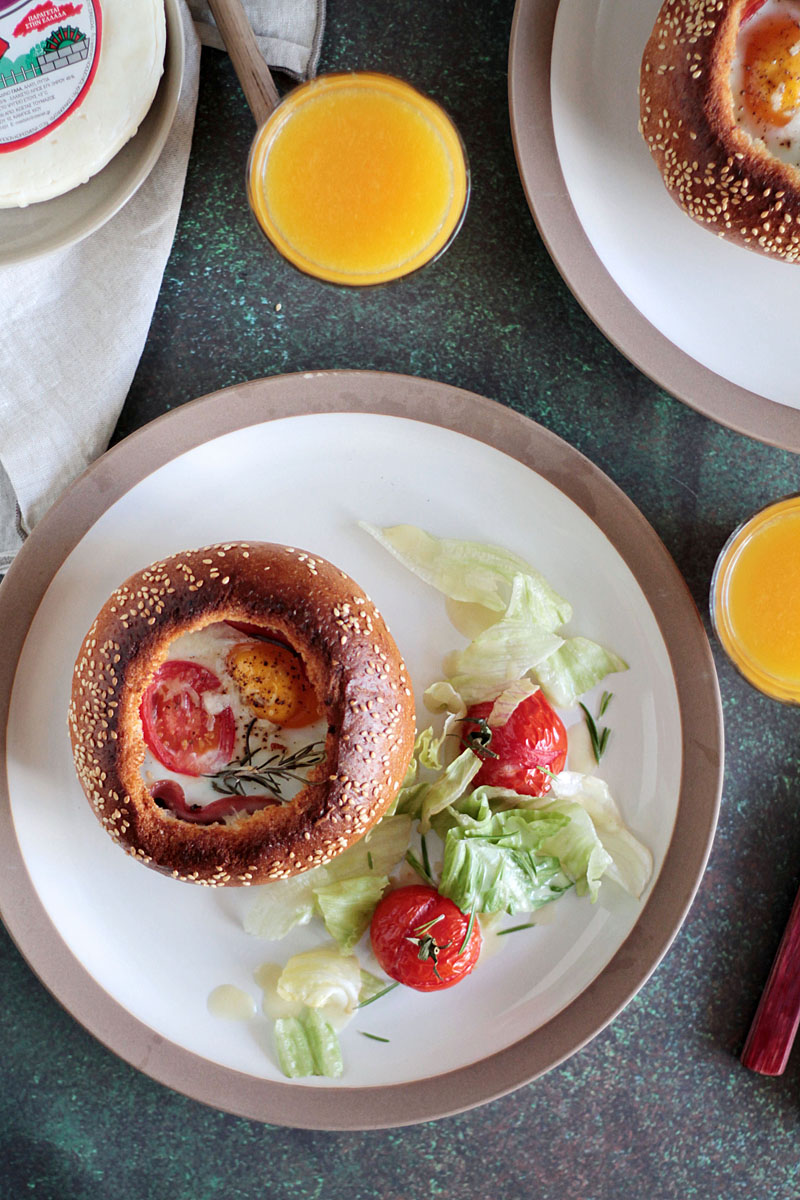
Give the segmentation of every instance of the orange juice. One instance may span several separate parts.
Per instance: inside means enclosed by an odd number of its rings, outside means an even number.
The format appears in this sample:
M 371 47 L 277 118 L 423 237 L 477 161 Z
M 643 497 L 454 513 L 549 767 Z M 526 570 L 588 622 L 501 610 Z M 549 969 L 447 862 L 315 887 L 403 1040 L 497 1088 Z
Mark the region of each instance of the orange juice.
M 326 75 L 296 89 L 285 98 L 256 136 L 248 168 L 248 195 L 258 223 L 280 253 L 302 271 L 330 282 L 349 285 L 369 285 L 396 279 L 431 261 L 448 245 L 461 223 L 468 199 L 469 179 L 464 149 L 455 126 L 439 106 L 400 80 L 374 73 Z
M 733 534 L 720 555 L 712 582 L 712 617 L 718 637 L 733 663 L 753 685 L 774 698 L 787 702 L 800 702 L 800 497 L 793 496 L 774 503 L 755 515 Z

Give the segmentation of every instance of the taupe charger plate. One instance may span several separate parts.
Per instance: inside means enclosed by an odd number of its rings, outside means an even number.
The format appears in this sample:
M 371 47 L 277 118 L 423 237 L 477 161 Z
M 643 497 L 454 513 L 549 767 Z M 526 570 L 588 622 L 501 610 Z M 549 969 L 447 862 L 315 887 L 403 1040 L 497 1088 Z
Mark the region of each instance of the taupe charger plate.
M 0 911 L 12 937 L 38 978 L 79 1022 L 114 1053 L 155 1079 L 202 1102 L 253 1119 L 306 1128 L 345 1129 L 388 1127 L 441 1117 L 493 1099 L 536 1078 L 578 1050 L 616 1016 L 651 974 L 679 929 L 702 877 L 716 824 L 722 780 L 723 736 L 720 700 L 712 657 L 702 623 L 683 579 L 660 540 L 633 504 L 597 467 L 549 431 L 493 401 L 441 383 L 382 373 L 338 371 L 262 379 L 196 400 L 156 420 L 105 454 L 70 488 L 29 537 L 0 588 L 0 621 L 5 643 L 0 670 L 0 725 L 4 767 L 0 784 Z M 155 473 L 191 451 L 209 456 L 208 443 L 239 430 L 269 440 L 314 414 L 319 424 L 329 420 L 391 423 L 381 452 L 391 455 L 393 428 L 411 427 L 415 445 L 458 436 L 479 453 L 504 455 L 505 475 L 531 471 L 581 523 L 594 528 L 593 538 L 621 560 L 622 575 L 630 571 L 664 645 L 665 678 L 674 697 L 676 745 L 670 747 L 678 797 L 671 842 L 666 824 L 662 867 L 643 910 L 634 910 L 631 932 L 596 977 L 547 1022 L 500 1051 L 454 1070 L 388 1086 L 348 1087 L 276 1082 L 218 1065 L 156 1033 L 103 988 L 66 945 L 31 879 L 20 845 L 24 825 L 15 827 L 10 782 L 15 749 L 6 742 L 12 690 L 20 656 L 36 653 L 37 639 L 23 643 L 49 588 L 71 554 L 114 506 Z M 136 872 L 136 884 L 151 881 L 151 873 L 123 856 L 97 826 L 98 853 L 114 855 L 112 872 Z M 80 606 L 93 581 L 80 574 L 73 579 L 72 603 Z M 22 787 L 23 809 L 36 810 L 35 796 Z M 136 537 L 136 506 L 127 535 Z M 155 883 L 187 889 L 154 875 Z
M 509 54 L 509 101 L 512 135 L 521 179 L 536 225 L 560 274 L 580 304 L 605 336 L 639 369 L 661 387 L 698 412 L 743 434 L 800 453 L 800 410 L 781 404 L 726 380 L 679 349 L 638 311 L 603 265 L 576 214 L 562 173 L 554 133 L 551 103 L 551 56 L 559 0 L 516 0 Z
M 163 74 L 152 104 L 137 132 L 121 149 L 104 168 L 85 183 L 60 196 L 22 208 L 0 209 L 0 267 L 34 259 L 78 242 L 101 227 L 123 207 L 150 174 L 166 142 L 176 111 L 183 76 L 185 51 L 183 29 L 179 0 L 165 0 L 167 36 Z

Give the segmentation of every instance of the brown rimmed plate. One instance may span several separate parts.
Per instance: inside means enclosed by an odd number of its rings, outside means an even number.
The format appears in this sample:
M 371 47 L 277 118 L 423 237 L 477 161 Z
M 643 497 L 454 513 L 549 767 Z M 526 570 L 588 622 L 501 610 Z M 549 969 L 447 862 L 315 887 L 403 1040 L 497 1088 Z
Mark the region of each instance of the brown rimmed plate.
M 722 725 L 716 675 L 702 623 L 680 574 L 652 529 L 624 494 L 583 456 L 540 426 L 489 400 L 437 382 L 377 373 L 325 372 L 257 381 L 197 400 L 135 433 L 93 465 L 35 529 L 0 589 L 0 618 L 9 647 L 0 666 L 5 767 L 0 802 L 0 911 L 13 938 L 39 978 L 95 1037 L 148 1075 L 203 1102 L 251 1118 L 306 1128 L 371 1128 L 428 1120 L 480 1104 L 534 1079 L 579 1049 L 619 1012 L 653 971 L 678 930 L 702 876 L 714 831 L 721 787 Z M 536 940 L 489 958 L 467 982 L 437 996 L 392 992 L 342 1033 L 346 1070 L 341 1080 L 284 1081 L 274 1063 L 266 1020 L 226 1024 L 209 1016 L 205 1001 L 213 987 L 229 982 L 255 993 L 253 971 L 322 940 L 310 926 L 282 943 L 263 943 L 242 933 L 241 918 L 252 892 L 195 888 L 157 875 L 122 854 L 97 824 L 74 778 L 64 723 L 72 663 L 82 635 L 111 588 L 135 568 L 182 547 L 235 538 L 280 540 L 325 554 L 359 580 L 384 611 L 420 691 L 437 674 L 442 653 L 459 643 L 438 597 L 385 554 L 356 526 L 359 518 L 382 524 L 412 521 L 442 534 L 504 543 L 534 562 L 573 603 L 575 629 L 613 644 L 631 665 L 614 683 L 614 740 L 602 770 L 629 824 L 654 853 L 655 878 L 641 902 L 605 884 L 597 906 L 567 895 L 531 933 Z M 358 1036 L 361 1031 L 390 1037 L 382 1044 Z M 54 731 L 45 749 L 36 730 Z M 476 513 L 476 489 L 485 499 Z
M 654 382 L 697 411 L 743 434 L 800 452 L 800 412 L 792 352 L 796 339 L 792 325 L 800 291 L 800 269 L 722 242 L 687 218 L 670 200 L 636 128 L 638 63 L 661 0 L 628 0 L 600 5 L 590 16 L 577 0 L 530 0 L 516 0 L 509 55 L 509 102 L 512 133 L 520 176 L 536 225 L 561 275 L 583 308 L 608 339 Z

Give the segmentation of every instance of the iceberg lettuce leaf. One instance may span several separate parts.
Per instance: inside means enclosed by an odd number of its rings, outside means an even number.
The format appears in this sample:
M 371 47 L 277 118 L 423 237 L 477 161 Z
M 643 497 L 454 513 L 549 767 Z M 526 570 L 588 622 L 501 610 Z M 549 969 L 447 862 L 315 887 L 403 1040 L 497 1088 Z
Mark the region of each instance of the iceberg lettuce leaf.
M 541 686 L 548 700 L 553 704 L 563 707 L 573 707 L 581 696 L 597 684 L 609 673 L 628 670 L 628 664 L 619 656 L 595 642 L 580 636 L 567 639 L 549 656 L 532 666 L 531 673 Z
M 304 1007 L 298 1017 L 280 1018 L 275 1022 L 274 1038 L 279 1064 L 285 1076 L 289 1078 L 298 1078 L 314 1075 L 336 1078 L 342 1075 L 343 1065 L 339 1037 L 333 1028 L 316 1009 Z
M 278 1063 L 283 1074 L 288 1078 L 303 1078 L 315 1074 L 315 1063 L 309 1042 L 302 1024 L 298 1017 L 284 1017 L 276 1020 L 274 1028 L 274 1040 Z
M 536 621 L 554 630 L 571 619 L 572 607 L 524 559 L 498 546 L 456 539 L 438 538 L 415 526 L 401 525 L 380 529 L 365 522 L 359 522 L 360 527 L 370 534 L 412 572 L 454 601 L 476 603 L 497 613 L 505 610 L 509 589 L 516 575 L 522 574 L 529 577 L 537 597 Z
M 563 771 L 552 780 L 550 798 L 559 805 L 565 801 L 578 804 L 589 814 L 601 844 L 612 860 L 604 871 L 604 877 L 612 880 L 637 899 L 641 897 L 652 875 L 653 861 L 651 853 L 627 828 L 606 782 L 598 777 Z
M 522 678 L 509 684 L 495 700 L 487 720 L 489 727 L 498 727 L 506 724 L 518 706 L 536 692 L 540 690 L 539 685 L 527 678 Z
M 466 705 L 463 699 L 448 681 L 438 681 L 428 687 L 423 694 L 423 700 L 429 711 L 435 714 L 446 712 L 457 717 L 462 717 L 466 712 Z
M 387 876 L 405 855 L 411 830 L 411 818 L 407 815 L 395 814 L 385 816 L 362 838 L 324 866 L 325 876 L 324 880 L 312 881 L 315 887 L 363 876 Z
M 457 801 L 466 790 L 470 782 L 480 770 L 483 761 L 468 747 L 446 768 L 435 782 L 428 784 L 421 796 L 420 817 L 420 830 L 424 835 L 430 828 L 431 817 Z
M 288 960 L 278 980 L 277 991 L 281 999 L 289 1001 L 298 1001 L 313 1008 L 321 1008 L 330 1004 L 347 1013 L 352 1012 L 358 1004 L 361 987 L 361 969 L 358 959 L 352 955 L 342 955 L 336 947 L 323 947 L 295 955 Z
M 531 617 L 531 606 L 536 610 L 535 595 L 530 575 L 517 575 L 514 579 L 508 607 L 502 618 L 473 640 L 464 650 L 447 656 L 446 671 L 452 685 L 468 705 L 497 697 L 512 682 L 520 679 L 540 663 L 552 656 L 563 644 L 563 639 L 543 625 L 536 623 Z
M 558 858 L 544 851 L 543 844 L 567 824 L 567 818 L 558 814 L 543 814 L 536 811 L 512 809 L 476 820 L 463 813 L 446 834 L 443 869 L 439 890 L 465 912 L 490 913 L 503 911 L 510 913 L 530 912 L 557 898 L 573 884 L 562 869 Z M 484 797 L 483 806 L 489 806 Z
M 296 926 L 307 924 L 312 918 L 314 911 L 313 887 L 327 880 L 326 868 L 320 867 L 286 879 L 267 883 L 252 889 L 252 901 L 243 919 L 244 930 L 250 935 L 270 940 L 280 940 Z
M 356 945 L 368 928 L 374 910 L 388 883 L 387 875 L 370 875 L 345 879 L 315 889 L 314 894 L 327 930 L 337 943 L 342 953 L 347 953 Z
M 613 863 L 612 857 L 604 847 L 589 814 L 580 804 L 556 801 L 539 811 L 568 817 L 568 823 L 543 843 L 542 849 L 558 858 L 564 871 L 575 884 L 577 895 L 589 895 L 592 901 L 596 901 L 602 877 Z

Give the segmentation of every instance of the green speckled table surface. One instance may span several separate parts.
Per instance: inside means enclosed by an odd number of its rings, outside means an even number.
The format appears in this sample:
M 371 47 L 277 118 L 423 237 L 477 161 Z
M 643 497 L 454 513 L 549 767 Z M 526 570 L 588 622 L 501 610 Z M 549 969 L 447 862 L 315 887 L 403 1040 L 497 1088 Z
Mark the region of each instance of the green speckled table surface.
M 787 1198 L 800 1194 L 800 1048 L 782 1078 L 764 1078 L 746 1071 L 737 1059 L 800 878 L 800 770 L 797 715 L 753 693 L 715 649 L 726 720 L 726 768 L 721 819 L 706 875 L 684 927 L 653 977 L 612 1025 L 566 1063 L 513 1094 L 460 1116 L 395 1131 L 343 1134 L 298 1132 L 238 1119 L 175 1094 L 122 1062 L 86 1033 L 40 985 L 5 934 L 1 934 L 0 1197 L 99 1200 L 277 1198 L 293 1200 L 568 1197 L 590 1200 L 653 1197 Z M 616 351 L 588 319 L 559 276 L 535 228 L 519 181 L 509 129 L 506 70 L 513 0 L 421 5 L 409 0 L 329 0 L 321 69 L 368 67 L 403 75 L 447 105 L 464 135 L 473 169 L 473 192 L 467 219 L 454 245 L 440 263 L 397 286 L 359 293 L 324 288 L 267 255 L 246 206 L 241 177 L 253 126 L 227 57 L 204 50 L 197 124 L 182 214 L 149 337 L 117 433 L 118 438 L 198 395 L 259 376 L 323 368 L 373 368 L 445 381 L 493 398 L 539 421 L 590 457 L 632 498 L 665 541 L 703 613 L 714 560 L 730 529 L 762 503 L 798 488 L 798 458 L 719 427 L 661 391 Z

